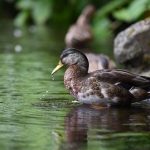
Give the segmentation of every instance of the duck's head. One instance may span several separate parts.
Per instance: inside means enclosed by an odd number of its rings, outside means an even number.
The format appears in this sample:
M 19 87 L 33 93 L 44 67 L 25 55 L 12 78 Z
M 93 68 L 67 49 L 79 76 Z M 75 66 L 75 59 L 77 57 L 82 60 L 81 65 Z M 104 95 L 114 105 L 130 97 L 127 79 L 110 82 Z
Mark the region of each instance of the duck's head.
M 54 69 L 51 74 L 53 75 L 54 73 L 65 65 L 69 67 L 69 66 L 76 65 L 80 67 L 80 69 L 84 70 L 84 71 L 88 72 L 88 70 L 89 64 L 87 59 L 85 55 L 80 51 L 74 48 L 68 48 L 66 49 L 62 52 L 60 56 L 60 60 L 58 64 Z

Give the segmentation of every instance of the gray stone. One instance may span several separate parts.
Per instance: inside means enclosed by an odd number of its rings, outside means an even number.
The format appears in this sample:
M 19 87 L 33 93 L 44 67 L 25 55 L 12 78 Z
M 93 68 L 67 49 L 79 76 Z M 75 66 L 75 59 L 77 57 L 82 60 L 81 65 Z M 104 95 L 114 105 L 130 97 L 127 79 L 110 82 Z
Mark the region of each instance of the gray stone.
M 150 55 L 150 18 L 148 18 L 144 20 L 136 23 L 132 25 L 125 30 L 119 33 L 116 37 L 114 41 L 114 54 L 117 62 L 119 63 L 126 64 L 130 63 L 130 65 L 135 64 L 137 64 L 137 62 L 141 62 L 142 58 L 143 60 L 143 54 L 145 53 L 149 53 Z

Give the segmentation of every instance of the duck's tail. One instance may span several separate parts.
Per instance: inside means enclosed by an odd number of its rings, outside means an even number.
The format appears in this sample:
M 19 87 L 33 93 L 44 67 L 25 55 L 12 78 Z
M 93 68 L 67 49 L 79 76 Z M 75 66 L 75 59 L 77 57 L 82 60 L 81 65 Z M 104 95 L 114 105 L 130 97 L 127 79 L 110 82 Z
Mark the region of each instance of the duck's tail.
M 150 76 L 142 76 L 144 75 L 140 76 L 150 81 Z

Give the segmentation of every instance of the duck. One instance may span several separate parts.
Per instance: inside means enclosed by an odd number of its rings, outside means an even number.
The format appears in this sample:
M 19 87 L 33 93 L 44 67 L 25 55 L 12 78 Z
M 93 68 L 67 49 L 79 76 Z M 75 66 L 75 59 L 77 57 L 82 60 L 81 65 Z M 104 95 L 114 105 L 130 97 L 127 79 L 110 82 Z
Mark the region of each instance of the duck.
M 92 41 L 93 37 L 92 31 L 90 25 L 90 21 L 95 12 L 95 8 L 94 6 L 90 4 L 91 5 L 87 5 L 83 10 L 75 23 L 76 24 L 71 25 L 70 29 L 69 27 L 67 34 L 66 32 L 65 41 L 67 47 L 82 48 L 84 48 Z
M 116 65 L 114 61 L 107 56 L 108 55 L 103 54 L 88 52 L 84 52 L 84 53 L 87 58 L 89 62 L 89 67 L 88 72 L 92 72 L 96 70 L 107 69 L 112 69 L 116 68 Z
M 66 88 L 75 99 L 79 102 L 85 104 L 93 105 L 98 106 L 107 106 L 105 107 L 114 106 L 128 106 L 135 102 L 138 102 L 142 100 L 149 99 L 150 97 L 150 77 L 142 76 L 120 69 L 106 69 L 98 70 L 88 73 L 89 64 L 88 60 L 84 53 L 77 49 L 73 48 L 68 48 L 64 50 L 63 50 L 60 56 L 60 60 L 58 64 L 51 73 L 51 75 L 54 75 L 54 73 L 64 66 L 68 67 L 67 68 L 64 74 L 64 84 Z

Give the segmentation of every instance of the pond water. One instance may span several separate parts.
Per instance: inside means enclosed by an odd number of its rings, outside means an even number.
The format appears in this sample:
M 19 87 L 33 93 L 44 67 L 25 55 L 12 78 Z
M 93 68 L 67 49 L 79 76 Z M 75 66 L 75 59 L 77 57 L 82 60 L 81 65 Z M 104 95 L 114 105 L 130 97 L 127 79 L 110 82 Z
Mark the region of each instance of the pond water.
M 138 104 L 129 108 L 107 108 L 98 110 L 91 107 L 77 104 L 71 102 L 74 100 L 65 89 L 63 83 L 63 76 L 64 70 L 62 70 L 55 75 L 55 81 L 51 79 L 50 73 L 57 63 L 60 52 L 64 48 L 63 39 L 63 32 L 52 30 L 42 27 L 36 27 L 32 26 L 28 28 L 17 29 L 12 26 L 12 23 L 5 22 L 0 24 L 0 95 L 0 149 L 5 150 L 11 149 L 20 150 L 64 150 L 74 149 L 97 150 L 126 150 L 130 149 L 135 150 L 150 150 L 150 106 Z

